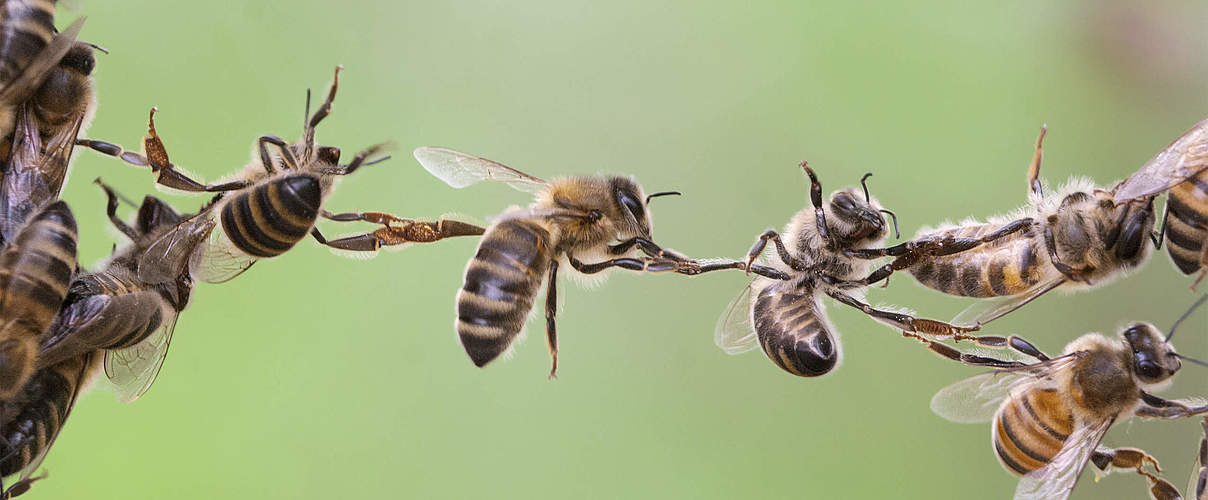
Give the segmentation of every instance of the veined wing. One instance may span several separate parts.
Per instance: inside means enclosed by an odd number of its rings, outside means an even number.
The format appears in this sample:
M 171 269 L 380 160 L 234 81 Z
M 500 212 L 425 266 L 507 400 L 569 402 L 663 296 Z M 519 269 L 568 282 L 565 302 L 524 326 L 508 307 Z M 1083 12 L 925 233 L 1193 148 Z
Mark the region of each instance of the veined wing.
M 1113 195 L 1114 201 L 1118 204 L 1164 191 L 1182 182 L 1208 168 L 1208 118 L 1197 124 L 1152 158 L 1118 187 Z
M 158 374 L 165 359 L 179 313 L 166 306 L 161 309 L 164 313 L 160 326 L 144 340 L 130 347 L 105 351 L 104 365 L 106 374 L 115 387 L 115 394 L 119 400 L 126 403 L 134 401 L 147 391 Z
M 414 150 L 413 155 L 426 170 L 454 188 L 462 188 L 483 181 L 503 182 L 518 190 L 528 192 L 539 192 L 548 185 L 546 181 L 491 160 L 445 148 L 425 146 Z
M 248 254 L 236 247 L 223 230 L 209 231 L 209 236 L 197 251 L 191 253 L 190 270 L 194 277 L 208 283 L 223 283 L 238 276 L 251 267 L 259 258 Z
M 53 70 L 72 47 L 86 18 L 80 17 L 66 29 L 55 36 L 22 71 L 18 77 L 0 90 L 0 103 L 15 104 L 27 101 L 43 82 L 51 70 Z
M 1014 500 L 1064 500 L 1069 496 L 1094 451 L 1113 422 L 1114 417 L 1100 421 L 1081 423 L 1067 438 L 1063 447 L 1046 466 L 1031 472 L 1021 478 L 1014 495 Z
M 191 262 L 200 251 L 199 247 L 210 237 L 216 224 L 209 210 L 203 212 L 181 222 L 150 244 L 139 258 L 138 276 L 141 281 L 150 284 L 173 283 L 183 271 L 188 270 Z
M 1065 279 L 1060 277 L 1044 282 L 1038 283 L 1023 293 L 998 299 L 990 299 L 980 300 L 959 313 L 952 321 L 953 324 L 962 325 L 985 325 L 1020 308 L 1044 294 L 1065 283 Z
M 1004 399 L 1010 395 L 1013 390 L 1024 391 L 1033 384 L 1049 382 L 1051 374 L 1058 370 L 1065 369 L 1074 362 L 1077 356 L 1062 356 L 1020 368 L 1000 369 L 978 375 L 959 381 L 940 390 L 933 397 L 930 403 L 932 411 L 947 420 L 958 423 L 982 423 L 990 421 Z
M 46 145 L 46 152 L 36 164 L 36 168 L 42 175 L 48 187 L 56 196 L 60 192 L 67 173 L 76 141 L 87 112 L 81 112 L 76 115 L 69 127 L 65 127 L 50 139 Z
M 758 346 L 758 339 L 751 322 L 751 297 L 754 281 L 751 282 L 728 305 L 716 325 L 714 339 L 716 345 L 728 354 L 734 355 L 749 351 Z

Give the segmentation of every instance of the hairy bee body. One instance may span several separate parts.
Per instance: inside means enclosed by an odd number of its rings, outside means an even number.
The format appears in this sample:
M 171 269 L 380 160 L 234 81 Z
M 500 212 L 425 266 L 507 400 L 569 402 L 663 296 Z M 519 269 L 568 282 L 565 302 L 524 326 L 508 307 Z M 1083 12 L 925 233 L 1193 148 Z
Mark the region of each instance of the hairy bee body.
M 93 354 L 86 354 L 66 360 L 51 367 L 38 370 L 17 396 L 0 401 L 1 416 L 0 425 L 0 476 L 9 476 L 39 462 L 65 423 L 76 398 L 79 394 L 92 364 Z
M 1168 254 L 1178 270 L 1184 274 L 1191 274 L 1203 268 L 1208 262 L 1203 249 L 1208 240 L 1208 172 L 1203 172 L 1171 188 L 1167 202 L 1168 216 L 1165 221 L 1165 234 Z
M 522 329 L 538 293 L 551 259 L 551 231 L 534 219 L 508 219 L 491 226 L 483 236 L 476 253 L 467 266 L 463 288 L 458 292 L 456 329 L 470 359 L 480 367 L 503 353 Z
M 64 202 L 57 202 L 48 206 L 34 217 L 0 254 L 0 318 L 4 319 L 0 327 L 0 398 L 12 397 L 19 391 L 34 370 L 40 337 L 49 329 L 61 307 L 76 266 L 76 224 L 70 210 Z
M 51 0 L 7 0 L 0 4 L 0 82 L 10 82 L 16 79 L 37 54 L 48 45 L 56 33 L 54 25 L 55 2 Z
M 324 194 L 320 188 L 318 176 L 305 173 L 292 173 L 282 176 L 274 177 L 225 198 L 219 210 L 222 229 L 236 248 L 251 256 L 269 258 L 283 254 L 308 235 L 316 221 Z
M 981 298 L 1012 295 L 1023 293 L 1047 278 L 1044 265 L 1048 258 L 1040 245 L 1042 241 L 1036 238 L 1033 229 L 1028 229 L 1023 232 L 1009 235 L 971 250 L 950 255 L 933 257 L 910 269 L 910 273 L 920 284 L 947 294 Z M 980 238 L 1001 228 L 1004 224 L 977 224 L 958 227 L 931 234 L 964 238 Z

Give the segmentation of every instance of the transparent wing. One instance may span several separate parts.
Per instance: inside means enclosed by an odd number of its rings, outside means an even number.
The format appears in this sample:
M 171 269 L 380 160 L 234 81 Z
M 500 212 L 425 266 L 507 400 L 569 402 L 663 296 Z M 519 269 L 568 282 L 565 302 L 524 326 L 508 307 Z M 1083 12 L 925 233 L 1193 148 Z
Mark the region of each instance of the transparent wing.
M 167 353 L 179 312 L 172 311 L 167 307 L 163 307 L 164 316 L 160 327 L 144 340 L 135 345 L 125 348 L 105 351 L 104 367 L 106 374 L 115 387 L 115 394 L 120 401 L 127 403 L 134 401 L 147 391 L 160 371 Z
M 1014 495 L 1014 500 L 1062 500 L 1067 498 L 1072 491 L 1092 454 L 1115 419 L 1106 419 L 1098 422 L 1083 423 L 1074 430 L 1066 440 L 1063 447 L 1046 466 L 1031 472 L 1021 478 Z
M 1048 382 L 1055 371 L 1067 368 L 1074 360 L 1075 356 L 1063 356 L 1017 369 L 1001 369 L 981 374 L 959 381 L 940 390 L 933 397 L 930 403 L 932 411 L 946 420 L 958 423 L 980 423 L 989 422 L 1005 398 L 1013 391 L 1022 391 L 1030 388 L 1032 384 Z
M 503 182 L 518 190 L 528 192 L 539 192 L 548 185 L 546 181 L 494 161 L 445 148 L 425 146 L 414 150 L 413 155 L 426 170 L 454 188 L 462 188 L 483 181 Z
M 739 354 L 754 349 L 759 343 L 751 321 L 751 297 L 754 281 L 745 287 L 728 305 L 716 325 L 714 339 L 716 345 L 728 354 Z
M 985 325 L 1020 308 L 1044 294 L 1066 282 L 1065 278 L 1057 278 L 1046 282 L 1041 282 L 1021 294 L 995 299 L 987 299 L 976 302 L 961 312 L 952 320 L 952 324 L 963 325 Z
M 46 154 L 40 158 L 35 167 L 43 176 L 49 189 L 56 194 L 60 191 L 68 170 L 71 156 L 74 150 L 76 140 L 86 114 L 81 111 L 73 120 L 70 126 L 64 128 L 49 140 L 46 146 Z
M 251 267 L 259 259 L 241 251 L 229 240 L 224 231 L 210 231 L 210 235 L 203 247 L 191 255 L 190 269 L 194 277 L 208 283 L 223 283 L 238 276 Z
M 86 18 L 82 17 L 75 21 L 66 29 L 53 38 L 22 71 L 18 77 L 0 90 L 0 103 L 15 104 L 27 101 L 45 79 L 51 70 L 53 70 L 72 47 Z
M 141 281 L 151 284 L 171 283 L 175 281 L 182 271 L 187 269 L 202 243 L 209 238 L 216 223 L 210 212 L 206 211 L 183 221 L 155 240 L 141 255 L 139 261 L 138 276 Z
M 1164 191 L 1178 184 L 1208 168 L 1208 118 L 1197 124 L 1152 158 L 1118 187 L 1113 195 L 1115 203 L 1121 203 Z

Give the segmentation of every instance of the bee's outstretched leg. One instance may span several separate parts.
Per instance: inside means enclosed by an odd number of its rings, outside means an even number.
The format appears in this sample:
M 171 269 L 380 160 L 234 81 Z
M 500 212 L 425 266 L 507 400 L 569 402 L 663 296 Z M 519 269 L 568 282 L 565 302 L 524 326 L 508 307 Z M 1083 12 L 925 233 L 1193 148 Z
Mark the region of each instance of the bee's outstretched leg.
M 315 229 L 312 234 L 320 243 L 340 249 L 358 251 L 375 251 L 384 246 L 393 246 L 408 243 L 428 243 L 451 237 L 483 235 L 485 228 L 459 221 L 444 219 L 432 222 L 423 222 L 397 217 L 391 214 L 380 212 L 355 212 L 335 214 L 323 210 L 320 215 L 330 220 L 342 222 L 361 221 L 384 225 L 373 232 L 328 241 Z
M 98 178 L 93 181 L 100 186 L 105 192 L 108 199 L 106 213 L 113 226 L 133 241 L 137 239 L 140 235 L 135 230 L 125 223 L 121 218 L 116 215 L 116 210 L 119 204 L 119 195 L 107 185 Z
M 1143 450 L 1131 447 L 1122 447 L 1113 449 L 1101 448 L 1094 451 L 1091 457 L 1091 462 L 1102 471 L 1107 471 L 1109 467 L 1121 469 L 1134 469 L 1139 471 L 1148 462 L 1156 472 L 1161 473 L 1162 469 L 1155 458 Z
M 262 165 L 268 174 L 273 174 L 276 170 L 272 157 L 269 152 L 268 146 L 276 146 L 281 153 L 282 158 L 285 164 L 283 167 L 288 170 L 295 170 L 299 167 L 297 159 L 289 149 L 289 143 L 276 136 L 270 135 L 265 135 L 258 138 L 257 143 L 259 154 L 261 159 Z
M 343 67 L 341 66 L 336 66 L 332 83 L 327 96 L 322 105 L 316 111 L 309 121 L 308 126 L 305 132 L 307 134 L 313 135 L 313 129 L 323 120 L 328 116 L 331 110 L 333 102 L 337 92 L 339 80 L 339 75 Z M 308 93 L 307 104 L 309 108 L 309 95 Z
M 30 477 L 20 479 L 1 493 L 0 494 L 0 499 L 7 500 L 21 495 L 29 491 L 33 483 L 46 478 L 48 474 L 44 471 L 41 475 Z
M 1042 144 L 1047 132 L 1047 126 L 1042 125 L 1040 133 L 1036 141 L 1034 155 L 1028 170 L 1028 184 L 1029 194 L 1038 198 L 1044 195 L 1041 182 L 1039 178 L 1040 169 L 1043 155 L 1042 150 Z
M 362 167 L 377 164 L 392 158 L 389 156 L 385 156 L 368 161 L 369 157 L 377 154 L 391 147 L 391 143 L 386 142 L 373 145 L 357 153 L 349 164 L 345 165 L 339 165 L 334 168 L 324 171 L 325 174 L 342 176 L 351 174 Z
M 750 268 L 763 252 L 768 241 L 771 240 L 776 247 L 777 253 L 782 262 L 794 270 L 801 272 L 806 271 L 806 265 L 799 259 L 789 253 L 782 240 L 778 232 L 774 230 L 769 230 L 760 235 L 747 256 L 748 274 L 752 271 Z
M 630 258 L 617 258 L 597 263 L 584 263 L 572 256 L 568 255 L 568 259 L 574 269 L 584 274 L 594 274 L 609 268 L 614 267 L 635 271 L 648 272 L 674 272 L 680 274 L 693 276 L 709 272 L 728 269 L 745 269 L 745 263 L 737 261 L 708 263 L 702 264 L 694 260 L 678 260 L 666 258 L 648 258 L 644 259 Z M 783 280 L 790 279 L 787 275 L 777 270 L 758 265 L 752 267 L 752 272 L 774 279 Z
M 718 270 L 735 269 L 747 269 L 749 274 L 753 272 L 759 275 L 779 280 L 791 279 L 788 275 L 776 269 L 760 265 L 749 265 L 736 261 L 709 262 L 702 264 L 674 250 L 661 247 L 649 239 L 641 237 L 635 237 L 609 247 L 609 253 L 613 255 L 621 255 L 626 253 L 636 246 L 645 254 L 654 260 L 666 260 L 680 263 L 682 268 L 675 271 L 681 274 L 694 275 Z
M 883 257 L 896 257 L 893 261 L 876 269 L 866 278 L 853 282 L 853 286 L 868 286 L 888 277 L 893 272 L 911 267 L 929 257 L 946 256 L 970 250 L 979 246 L 1018 232 L 1031 228 L 1035 220 L 1031 218 L 1022 218 L 1006 224 L 997 230 L 978 238 L 971 238 L 948 236 L 930 238 L 908 241 L 891 247 L 868 249 L 850 249 L 842 251 L 845 256 L 863 259 L 875 259 Z
M 978 367 L 1007 368 L 1022 368 L 1027 367 L 1028 363 L 1011 360 L 1004 360 L 962 352 L 950 346 L 913 333 L 903 332 L 903 336 L 918 340 L 934 353 L 946 358 L 966 365 Z
M 1153 500 L 1182 500 L 1183 497 L 1176 487 L 1168 481 L 1142 470 L 1137 470 L 1137 473 L 1145 477 L 1149 480 L 1151 486 L 1149 491 L 1150 495 Z
M 150 113 L 148 129 L 149 136 L 144 138 L 144 148 L 146 156 L 134 152 L 126 151 L 121 146 L 107 142 L 87 139 L 77 139 L 74 144 L 90 148 L 100 153 L 120 159 L 129 164 L 142 167 L 149 167 L 156 176 L 156 183 L 175 189 L 190 192 L 218 192 L 242 189 L 251 184 L 246 181 L 235 181 L 219 184 L 201 184 L 177 170 L 170 161 L 165 147 L 156 132 L 154 125 L 154 115 L 157 109 L 153 107 Z
M 556 327 L 557 291 L 557 275 L 559 263 L 557 260 L 553 260 L 550 265 L 548 276 L 547 289 L 547 294 L 545 307 L 546 329 L 547 344 L 550 354 L 552 362 L 551 370 L 549 376 L 550 380 L 556 378 L 556 374 L 558 362 L 558 349 Z
M 963 341 L 971 341 L 985 347 L 1000 349 L 1010 349 L 1031 357 L 1039 361 L 1046 361 L 1051 358 L 1027 340 L 1013 335 L 1005 337 L 999 336 L 976 336 L 957 334 L 952 337 L 954 341 L 958 342 Z
M 1136 415 L 1146 418 L 1173 419 L 1203 415 L 1208 414 L 1208 404 L 1199 404 L 1178 400 L 1167 400 L 1142 391 L 1142 405 L 1136 410 Z
M 657 258 L 662 258 L 674 260 L 688 260 L 688 258 L 682 254 L 671 249 L 665 249 L 647 238 L 641 237 L 634 237 L 616 244 L 609 246 L 608 250 L 611 255 L 622 255 L 628 252 L 636 246 L 645 254 L 650 257 Z
M 979 330 L 981 326 L 962 327 L 935 320 L 923 318 L 916 318 L 909 315 L 876 309 L 838 290 L 827 289 L 826 294 L 842 303 L 858 309 L 878 321 L 905 332 L 919 332 L 939 336 L 954 336 L 961 333 L 973 332 Z
M 829 231 L 826 223 L 825 212 L 823 207 L 821 185 L 816 176 L 813 170 L 808 167 L 807 161 L 803 161 L 798 165 L 803 168 L 810 180 L 811 185 L 810 190 L 810 197 L 815 213 L 816 230 L 823 241 L 830 245 Z

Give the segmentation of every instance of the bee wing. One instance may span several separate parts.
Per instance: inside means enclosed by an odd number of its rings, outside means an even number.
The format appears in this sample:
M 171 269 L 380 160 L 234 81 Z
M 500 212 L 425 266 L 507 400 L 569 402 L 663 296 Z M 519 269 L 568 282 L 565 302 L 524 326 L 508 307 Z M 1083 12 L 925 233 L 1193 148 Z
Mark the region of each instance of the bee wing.
M 1113 417 L 1095 422 L 1083 422 L 1070 434 L 1061 450 L 1056 454 L 1048 464 L 1023 476 L 1015 490 L 1014 500 L 1062 500 L 1067 498 L 1076 484 L 1092 454 L 1113 422 Z
M 181 222 L 149 245 L 139 258 L 138 276 L 141 281 L 153 284 L 174 282 L 182 272 L 187 269 L 194 254 L 199 251 L 199 247 L 211 234 L 216 222 L 208 212 L 203 212 Z
M 943 388 L 934 395 L 930 403 L 931 410 L 938 415 L 947 420 L 958 423 L 982 423 L 990 421 L 1003 400 L 1014 390 L 1024 390 L 1032 384 L 1049 382 L 1051 373 L 1069 366 L 1076 356 L 1062 356 L 1046 361 L 1032 364 L 1022 368 L 999 369 L 962 380 Z
M 1125 180 L 1116 190 L 1113 196 L 1114 201 L 1118 204 L 1164 191 L 1182 182 L 1208 168 L 1208 118 L 1197 124 L 1148 161 L 1142 168 Z
M 148 390 L 159 372 L 165 359 L 179 313 L 165 306 L 163 319 L 159 328 L 142 341 L 130 347 L 105 351 L 104 363 L 105 373 L 114 385 L 117 398 L 126 404 L 137 399 Z
M 414 150 L 413 155 L 426 170 L 454 188 L 462 188 L 483 181 L 503 182 L 518 190 L 528 192 L 539 192 L 548 185 L 546 181 L 491 160 L 445 148 L 425 146 Z
M 195 277 L 207 283 L 223 283 L 236 277 L 251 267 L 259 259 L 238 249 L 222 231 L 212 231 L 208 239 L 197 252 L 193 253 L 190 268 Z
M 1056 288 L 1065 282 L 1065 278 L 1058 278 L 1045 282 L 1041 282 L 1021 294 L 1010 296 L 995 300 L 991 299 L 976 302 L 961 312 L 952 320 L 952 324 L 963 325 L 973 324 L 985 325 L 1020 308 L 1044 294 Z
M 50 71 L 54 69 L 72 47 L 86 18 L 80 17 L 66 29 L 55 36 L 47 46 L 42 49 L 28 65 L 24 68 L 19 76 L 0 90 L 0 103 L 15 104 L 27 101 L 45 79 Z
M 45 180 L 49 190 L 54 193 L 60 192 L 68 170 L 71 156 L 74 150 L 76 140 L 85 117 L 85 113 L 81 112 L 76 115 L 70 126 L 62 129 L 50 139 L 46 146 L 46 154 L 41 156 L 35 167 L 42 175 Z
M 714 339 L 716 345 L 728 354 L 739 354 L 754 349 L 759 343 L 751 321 L 751 297 L 754 280 L 752 283 L 745 287 L 728 305 L 716 325 Z

